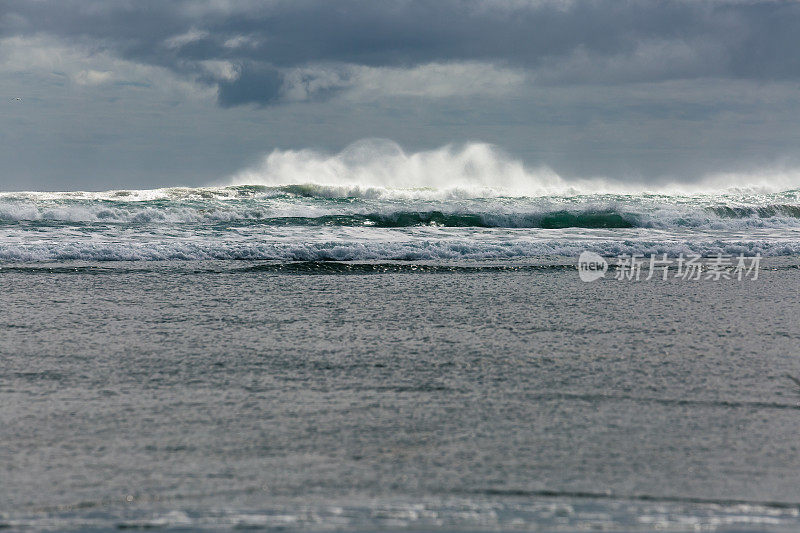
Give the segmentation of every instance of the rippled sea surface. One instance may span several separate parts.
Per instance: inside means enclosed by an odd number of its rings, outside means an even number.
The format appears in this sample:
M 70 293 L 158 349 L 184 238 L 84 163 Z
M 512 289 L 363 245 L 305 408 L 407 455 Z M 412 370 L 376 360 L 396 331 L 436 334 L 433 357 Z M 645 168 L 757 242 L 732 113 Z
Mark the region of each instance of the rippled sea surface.
M 561 262 L 513 267 L 436 266 L 401 263 L 355 265 L 209 261 L 6 264 L 0 271 L 1 424 L 0 523 L 9 527 L 42 529 L 248 527 L 303 529 L 532 529 L 691 530 L 697 527 L 792 530 L 800 526 L 800 389 L 785 374 L 800 375 L 798 258 L 768 261 L 757 280 L 631 282 L 606 279 L 587 284 Z
M 224 529 L 319 530 L 795 531 L 800 528 L 800 385 L 788 376 L 800 378 L 800 243 L 796 193 L 703 197 L 440 198 L 430 191 L 405 192 L 401 200 L 384 192 L 245 187 L 241 188 L 95 193 L 7 193 L 0 198 L 0 526 L 13 530 Z M 574 264 L 584 248 L 603 253 L 764 254 L 758 278 L 689 281 L 673 275 L 640 281 L 605 279 L 582 283 Z

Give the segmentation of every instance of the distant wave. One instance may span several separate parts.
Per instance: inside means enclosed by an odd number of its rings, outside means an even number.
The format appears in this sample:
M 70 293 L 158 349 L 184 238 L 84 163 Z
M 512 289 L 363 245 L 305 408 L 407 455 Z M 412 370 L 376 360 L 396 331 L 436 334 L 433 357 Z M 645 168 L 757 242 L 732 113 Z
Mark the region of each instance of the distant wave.
M 148 207 L 141 209 L 111 209 L 107 207 L 64 207 L 39 209 L 35 207 L 5 206 L 0 205 L 0 223 L 36 222 L 41 224 L 82 223 L 125 224 L 139 225 L 159 223 L 217 223 L 277 226 L 339 226 L 397 228 L 424 226 L 457 227 L 538 228 L 550 229 L 574 227 L 593 228 L 628 228 L 637 226 L 637 215 L 604 210 L 568 211 L 564 210 L 529 213 L 487 213 L 427 211 L 390 211 L 383 213 L 364 213 L 328 214 L 317 216 L 273 216 L 270 209 L 254 207 L 245 207 L 237 209 L 209 209 L 187 208 L 157 209 Z
M 477 213 L 444 213 L 440 211 L 413 212 L 399 211 L 384 214 L 344 215 L 332 215 L 316 217 L 266 219 L 264 223 L 278 225 L 322 225 L 345 226 L 370 226 L 388 228 L 395 228 L 423 226 L 458 227 L 541 228 L 552 229 L 573 227 L 594 228 L 630 228 L 636 225 L 620 214 L 610 211 L 595 211 L 575 212 L 561 211 L 530 214 L 519 214 L 501 215 Z
M 723 191 L 765 193 L 800 189 L 800 170 L 777 168 L 753 172 L 722 172 L 673 181 L 663 180 L 657 183 L 638 182 L 631 178 L 620 179 L 610 176 L 597 176 L 580 179 L 565 179 L 547 166 L 531 167 L 510 156 L 494 145 L 478 142 L 444 146 L 438 149 L 408 153 L 395 142 L 384 139 L 365 139 L 352 144 L 337 154 L 313 150 L 274 150 L 257 164 L 230 177 L 227 184 L 279 186 L 298 184 L 317 184 L 317 192 L 325 190 L 335 195 L 415 195 L 422 189 L 429 195 L 454 195 L 479 197 L 498 196 L 544 196 L 556 194 L 637 194 L 641 193 L 680 194 L 719 193 Z
M 665 177 L 656 181 L 644 181 L 628 176 L 563 177 L 547 166 L 532 167 L 510 156 L 497 146 L 478 142 L 446 145 L 436 149 L 409 153 L 393 141 L 382 139 L 365 139 L 354 143 L 337 153 L 309 149 L 293 150 L 274 150 L 252 166 L 220 180 L 211 187 L 169 187 L 147 190 L 74 191 L 54 192 L 0 192 L 0 199 L 145 201 L 160 200 L 246 198 L 290 195 L 313 198 L 349 198 L 413 200 L 436 200 L 507 197 L 514 198 L 531 198 L 557 196 L 619 195 L 697 196 L 764 194 L 800 191 L 800 169 L 780 167 L 736 172 L 728 171 L 669 180 Z
M 610 195 L 524 199 L 492 199 L 445 201 L 386 201 L 313 197 L 311 202 L 284 190 L 280 195 L 272 194 L 263 197 L 217 196 L 210 198 L 181 197 L 177 199 L 131 200 L 85 199 L 36 199 L 17 196 L 0 197 L 0 225 L 24 223 L 47 226 L 91 224 L 98 225 L 161 226 L 174 224 L 208 226 L 324 226 L 398 228 L 425 226 L 494 228 L 539 228 L 543 229 L 582 228 L 697 228 L 743 230 L 750 228 L 800 228 L 800 203 L 788 203 L 792 198 L 763 197 L 756 200 L 741 198 L 672 198 Z
M 685 201 L 707 202 L 717 200 L 756 201 L 760 198 L 776 196 L 800 201 L 800 187 L 767 187 L 759 185 L 729 187 L 712 190 L 691 192 L 680 190 L 669 191 L 667 186 L 660 190 L 636 190 L 632 187 L 615 192 L 590 189 L 583 191 L 570 187 L 547 194 L 524 195 L 501 189 L 456 187 L 448 189 L 424 188 L 389 188 L 360 185 L 327 185 L 309 182 L 283 185 L 240 185 L 193 187 L 173 187 L 157 189 L 133 190 L 42 192 L 33 191 L 0 192 L 0 203 L 4 202 L 97 201 L 134 203 L 159 201 L 176 202 L 226 200 L 300 198 L 337 200 L 430 201 L 450 202 L 455 201 L 504 199 L 539 199 L 612 198 L 621 199 L 637 197 L 668 202 Z

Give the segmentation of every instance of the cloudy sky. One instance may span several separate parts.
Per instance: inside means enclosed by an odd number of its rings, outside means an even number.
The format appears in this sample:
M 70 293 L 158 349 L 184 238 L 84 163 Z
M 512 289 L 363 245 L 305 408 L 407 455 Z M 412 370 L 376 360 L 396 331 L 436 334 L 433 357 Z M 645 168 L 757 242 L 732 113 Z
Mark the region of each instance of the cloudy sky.
M 335 152 L 362 138 L 394 139 L 409 152 L 474 141 L 491 143 L 530 166 L 547 166 L 567 179 L 599 176 L 650 183 L 693 180 L 719 172 L 767 172 L 800 168 L 800 3 L 739 1 L 410 0 L 0 0 L 0 189 L 86 189 L 137 188 L 214 183 L 253 164 L 270 151 L 307 148 Z

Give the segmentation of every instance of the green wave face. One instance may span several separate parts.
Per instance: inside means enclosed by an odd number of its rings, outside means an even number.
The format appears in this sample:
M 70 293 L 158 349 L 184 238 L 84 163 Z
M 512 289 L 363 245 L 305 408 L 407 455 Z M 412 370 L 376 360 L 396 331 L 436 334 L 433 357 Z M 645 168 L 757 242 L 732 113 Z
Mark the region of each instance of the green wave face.
M 800 218 L 800 205 L 772 204 L 774 205 L 752 206 L 735 206 L 721 205 L 708 207 L 708 210 L 720 217 L 736 219 L 737 218 L 749 218 L 753 217 L 768 218 L 780 216 L 790 218 Z
M 630 214 L 625 215 L 611 211 L 601 211 L 595 212 L 591 211 L 574 213 L 565 211 L 550 213 L 542 217 L 538 227 L 546 229 L 557 229 L 573 227 L 584 228 L 629 228 L 637 226 L 636 217 Z
M 632 214 L 622 214 L 611 211 L 577 212 L 560 211 L 537 214 L 515 214 L 503 215 L 468 213 L 444 213 L 440 211 L 400 211 L 381 214 L 365 214 L 325 215 L 317 217 L 275 217 L 256 219 L 259 224 L 278 226 L 342 226 L 392 228 L 399 228 L 423 226 L 444 227 L 513 228 L 529 228 L 558 229 L 574 227 L 581 228 L 631 228 L 637 226 L 636 216 Z

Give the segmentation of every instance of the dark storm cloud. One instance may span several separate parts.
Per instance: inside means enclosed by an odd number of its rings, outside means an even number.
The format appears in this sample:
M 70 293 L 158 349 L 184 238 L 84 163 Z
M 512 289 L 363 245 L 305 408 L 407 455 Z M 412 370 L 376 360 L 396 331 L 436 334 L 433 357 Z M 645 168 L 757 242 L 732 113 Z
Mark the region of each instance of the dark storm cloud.
M 224 108 L 242 104 L 256 102 L 267 104 L 274 102 L 279 98 L 282 84 L 282 80 L 279 70 L 270 67 L 256 64 L 243 66 L 241 76 L 233 82 L 224 80 L 219 83 L 219 91 L 218 98 L 220 103 Z
M 224 107 L 248 103 L 272 104 L 280 98 L 282 70 L 317 63 L 380 66 L 411 66 L 433 62 L 483 61 L 548 72 L 542 79 L 547 83 L 617 83 L 712 77 L 774 80 L 800 78 L 800 4 L 793 2 L 646 1 L 506 2 L 452 0 L 398 0 L 389 2 L 372 0 L 302 0 L 257 2 L 115 1 L 74 0 L 7 0 L 0 2 L 0 36 L 46 34 L 100 48 L 130 60 L 160 66 L 219 85 L 219 101 Z M 237 65 L 239 76 L 236 80 L 212 79 L 203 69 L 201 61 L 224 60 Z M 579 54 L 594 68 L 575 67 L 564 74 L 558 69 Z M 195 32 L 191 39 L 179 39 L 189 32 Z

